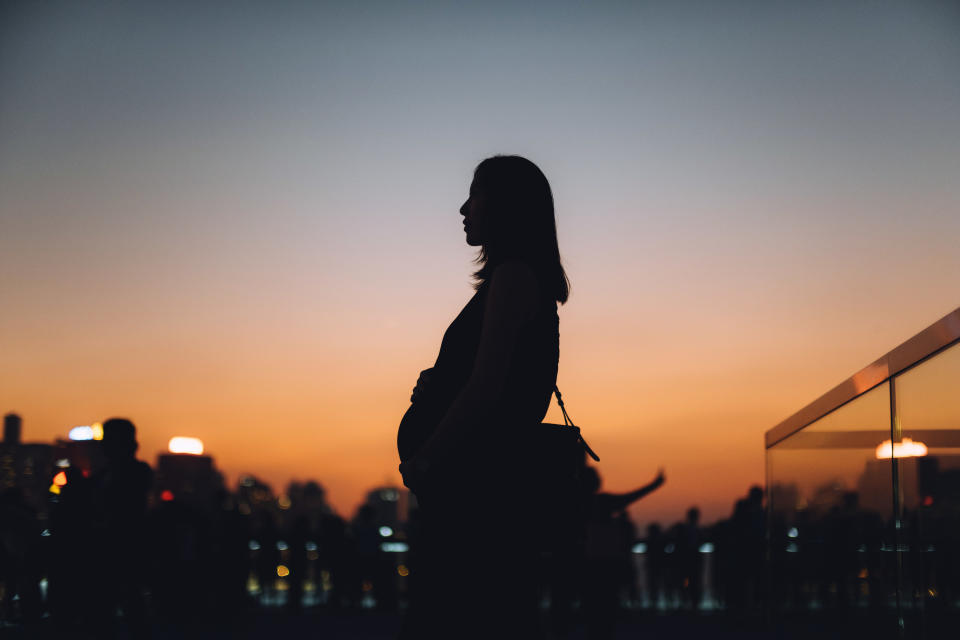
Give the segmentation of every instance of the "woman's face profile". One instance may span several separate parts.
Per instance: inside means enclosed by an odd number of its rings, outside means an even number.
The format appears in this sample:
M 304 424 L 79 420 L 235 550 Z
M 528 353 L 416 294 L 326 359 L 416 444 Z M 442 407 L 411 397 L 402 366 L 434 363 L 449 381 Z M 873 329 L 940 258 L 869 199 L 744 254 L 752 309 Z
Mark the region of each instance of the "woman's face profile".
M 460 208 L 460 213 L 465 217 L 463 221 L 467 244 L 471 246 L 481 246 L 486 239 L 487 217 L 485 207 L 485 200 L 482 193 L 474 181 L 471 185 L 468 198 Z

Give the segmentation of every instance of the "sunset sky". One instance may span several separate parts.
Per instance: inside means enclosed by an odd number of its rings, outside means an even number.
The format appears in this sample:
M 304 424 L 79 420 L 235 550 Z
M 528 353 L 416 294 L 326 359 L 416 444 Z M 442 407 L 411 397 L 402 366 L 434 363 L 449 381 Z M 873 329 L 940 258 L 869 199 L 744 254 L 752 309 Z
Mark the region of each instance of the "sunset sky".
M 152 463 L 172 435 L 200 436 L 231 483 L 249 471 L 280 489 L 291 479 L 318 479 L 341 514 L 349 516 L 370 486 L 399 482 L 394 436 L 419 371 L 433 364 L 443 331 L 470 296 L 473 249 L 465 244 L 459 213 L 475 164 L 494 152 L 523 154 L 541 166 L 554 188 L 561 253 L 573 285 L 570 301 L 560 309 L 561 353 L 559 383 L 570 412 L 598 453 L 607 490 L 630 490 L 666 468 L 667 485 L 631 511 L 639 523 L 680 519 L 691 504 L 701 505 L 706 522 L 729 515 L 734 500 L 763 479 L 763 432 L 866 364 L 960 305 L 960 4 L 953 2 L 560 2 L 544 3 L 264 2 L 5 2 L 0 9 L 0 412 L 19 412 L 27 441 L 49 441 L 75 426 L 121 414 L 138 424 L 142 458 Z

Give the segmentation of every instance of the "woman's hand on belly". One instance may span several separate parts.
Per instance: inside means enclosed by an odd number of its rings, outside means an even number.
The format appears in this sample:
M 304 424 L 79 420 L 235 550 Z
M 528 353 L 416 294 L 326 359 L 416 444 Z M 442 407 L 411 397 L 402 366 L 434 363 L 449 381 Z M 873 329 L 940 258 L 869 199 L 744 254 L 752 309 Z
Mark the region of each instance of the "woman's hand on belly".
M 399 469 L 403 479 L 403 484 L 415 494 L 421 492 L 426 482 L 426 477 L 430 466 L 428 461 L 423 458 L 414 457 L 400 464 Z
M 410 401 L 413 402 L 424 393 L 425 390 L 429 387 L 431 378 L 432 378 L 433 368 L 429 368 L 421 371 L 415 386 L 412 391 Z

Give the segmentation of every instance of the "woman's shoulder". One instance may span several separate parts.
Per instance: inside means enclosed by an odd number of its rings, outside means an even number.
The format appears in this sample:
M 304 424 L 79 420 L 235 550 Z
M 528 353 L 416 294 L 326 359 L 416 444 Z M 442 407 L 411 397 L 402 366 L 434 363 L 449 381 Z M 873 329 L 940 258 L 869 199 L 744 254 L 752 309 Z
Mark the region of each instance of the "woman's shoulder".
M 508 287 L 512 290 L 519 290 L 530 295 L 535 295 L 541 287 L 536 271 L 527 263 L 518 259 L 509 259 L 497 265 L 492 272 L 490 279 L 490 287 L 497 286 L 502 289 Z
M 542 307 L 548 307 L 556 313 L 557 301 L 553 291 L 543 273 L 521 259 L 511 259 L 498 265 L 491 276 L 489 284 L 496 278 L 496 273 L 500 273 L 501 284 L 505 287 L 509 286 L 517 295 L 521 295 L 530 299 L 539 301 L 538 305 Z
M 514 310 L 511 314 L 519 310 L 520 316 L 528 319 L 533 316 L 537 308 L 536 301 L 539 296 L 540 286 L 534 270 L 527 264 L 519 260 L 509 260 L 495 266 L 488 281 L 484 283 L 488 289 L 486 305 L 488 312 L 502 313 L 509 309 Z

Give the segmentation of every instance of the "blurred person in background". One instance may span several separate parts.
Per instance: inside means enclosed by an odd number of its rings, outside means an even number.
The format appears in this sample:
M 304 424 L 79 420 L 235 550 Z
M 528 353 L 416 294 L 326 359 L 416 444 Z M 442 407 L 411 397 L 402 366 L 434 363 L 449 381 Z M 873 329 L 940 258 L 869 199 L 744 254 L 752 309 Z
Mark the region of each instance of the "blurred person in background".
M 136 638 L 146 637 L 148 633 L 145 602 L 147 533 L 146 520 L 149 494 L 153 483 L 153 473 L 148 464 L 135 458 L 138 447 L 135 425 L 125 418 L 112 418 L 103 423 L 103 447 L 105 462 L 104 468 L 89 478 L 96 510 L 94 516 L 101 535 L 95 540 L 98 562 L 93 578 L 99 586 L 97 604 L 97 623 L 104 637 L 116 635 L 116 610 L 122 609 L 129 634 Z

